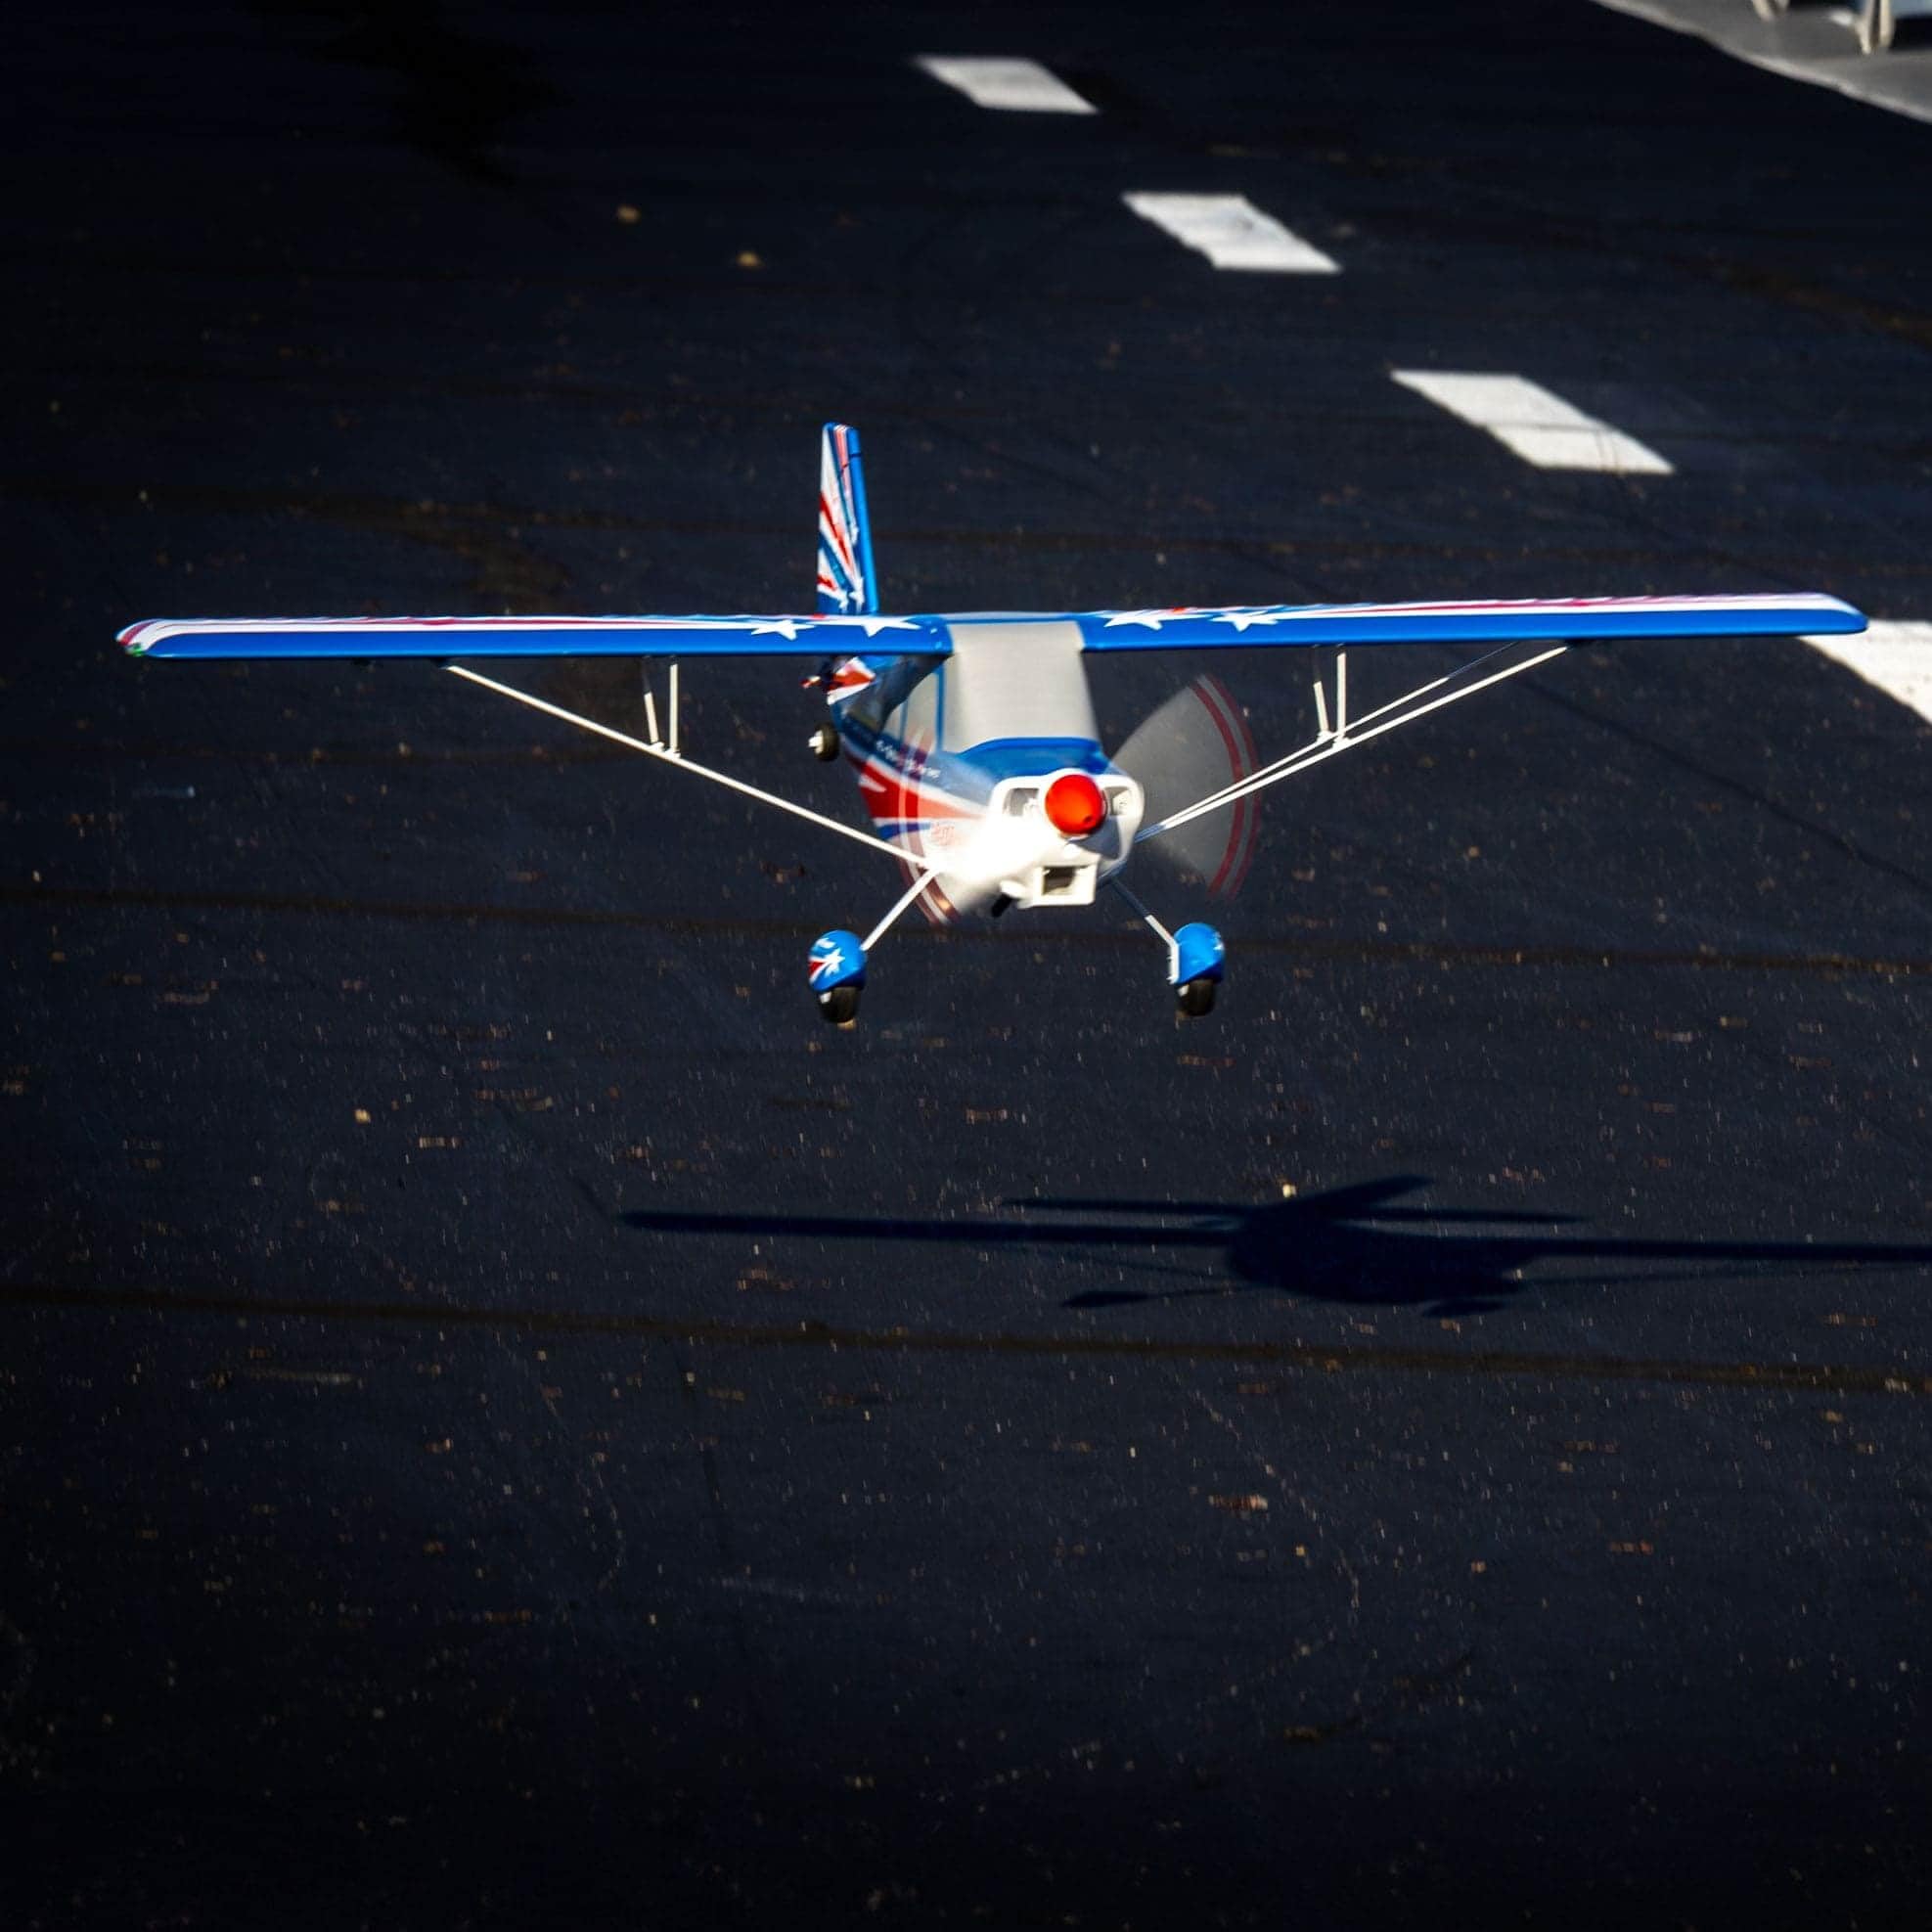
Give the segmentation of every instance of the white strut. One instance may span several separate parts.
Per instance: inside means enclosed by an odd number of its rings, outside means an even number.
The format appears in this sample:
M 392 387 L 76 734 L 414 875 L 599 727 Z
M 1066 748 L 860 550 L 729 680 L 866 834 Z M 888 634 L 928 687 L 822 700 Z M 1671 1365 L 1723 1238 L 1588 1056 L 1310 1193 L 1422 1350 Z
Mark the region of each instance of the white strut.
M 670 747 L 648 742 L 458 664 L 451 663 L 444 666 L 451 673 L 541 712 L 812 823 L 901 861 L 906 856 L 900 848 L 880 838 L 719 771 L 687 760 Z M 675 738 L 675 715 L 673 711 L 673 741 Z
M 1366 714 L 1351 731 L 1344 712 L 1345 691 L 1338 669 L 1337 715 L 1333 732 L 1327 730 L 1325 716 L 1315 741 L 1150 826 L 1144 826 L 1136 835 L 1136 844 L 1168 832 L 1209 812 L 1232 805 L 1260 790 L 1489 687 L 1529 670 L 1564 652 L 1569 646 L 1515 643 L 1499 648 Z M 1498 659 L 1512 660 L 1479 678 L 1471 675 Z
M 652 748 L 662 747 L 662 739 L 659 729 L 653 691 L 651 684 L 650 659 L 644 659 L 643 690 L 643 698 L 649 741 Z
M 1116 875 L 1107 880 L 1107 884 L 1130 908 L 1164 943 L 1168 951 L 1170 982 L 1177 981 L 1179 972 L 1179 945 L 1175 936 L 1140 900 Z
M 861 943 L 863 952 L 869 954 L 904 913 L 938 875 L 938 868 L 931 868 L 918 875 L 908 888 Z

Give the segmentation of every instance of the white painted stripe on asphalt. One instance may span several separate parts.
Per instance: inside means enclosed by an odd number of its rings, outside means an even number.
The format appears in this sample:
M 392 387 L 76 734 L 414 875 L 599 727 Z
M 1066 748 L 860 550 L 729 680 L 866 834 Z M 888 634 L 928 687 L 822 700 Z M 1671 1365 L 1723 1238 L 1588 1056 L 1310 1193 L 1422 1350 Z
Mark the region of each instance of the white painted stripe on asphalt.
M 1237 195 L 1127 192 L 1122 199 L 1133 211 L 1210 259 L 1218 269 L 1288 273 L 1339 273 L 1338 263 Z
M 1863 635 L 1809 637 L 1804 641 L 1932 722 L 1932 622 L 1873 621 Z
M 1469 424 L 1487 431 L 1527 462 L 1544 469 L 1591 471 L 1626 474 L 1672 474 L 1673 465 L 1641 442 L 1580 411 L 1560 397 L 1520 376 L 1396 370 L 1392 379 Z
M 1029 58 L 921 55 L 914 63 L 933 77 L 963 93 L 982 108 L 1007 111 L 1091 114 L 1099 111 L 1043 66 Z

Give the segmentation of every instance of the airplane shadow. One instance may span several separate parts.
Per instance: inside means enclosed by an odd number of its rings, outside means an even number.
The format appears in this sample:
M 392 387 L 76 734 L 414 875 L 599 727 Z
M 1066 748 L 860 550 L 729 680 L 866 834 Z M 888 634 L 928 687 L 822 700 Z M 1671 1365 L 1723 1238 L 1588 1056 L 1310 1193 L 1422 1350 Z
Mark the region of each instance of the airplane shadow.
M 1428 1185 L 1425 1176 L 1396 1177 L 1263 1204 L 1051 1198 L 1004 1201 L 1002 1216 L 952 1219 L 859 1215 L 755 1214 L 638 1210 L 619 1217 L 638 1232 L 804 1237 L 809 1239 L 922 1243 L 1069 1253 L 1135 1274 L 1178 1278 L 1175 1286 L 1081 1290 L 1065 1299 L 1068 1309 L 1101 1310 L 1250 1288 L 1349 1305 L 1408 1306 L 1445 1317 L 1495 1311 L 1524 1292 L 1526 1272 L 1542 1262 L 1599 1261 L 1622 1267 L 1617 1275 L 1562 1275 L 1564 1287 L 1683 1279 L 1709 1281 L 1739 1272 L 1810 1273 L 1874 1264 L 1932 1269 L 1932 1245 L 1623 1238 L 1555 1232 L 1579 1226 L 1578 1217 L 1501 1210 L 1409 1207 L 1393 1204 Z

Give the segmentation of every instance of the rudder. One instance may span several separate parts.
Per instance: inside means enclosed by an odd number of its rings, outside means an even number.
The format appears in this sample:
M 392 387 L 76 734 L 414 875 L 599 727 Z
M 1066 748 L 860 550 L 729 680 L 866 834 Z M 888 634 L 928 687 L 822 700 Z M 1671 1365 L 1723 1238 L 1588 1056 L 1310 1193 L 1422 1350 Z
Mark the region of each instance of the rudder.
M 823 428 L 819 502 L 817 585 L 819 613 L 831 615 L 874 614 L 878 610 L 858 431 L 846 425 L 830 422 Z

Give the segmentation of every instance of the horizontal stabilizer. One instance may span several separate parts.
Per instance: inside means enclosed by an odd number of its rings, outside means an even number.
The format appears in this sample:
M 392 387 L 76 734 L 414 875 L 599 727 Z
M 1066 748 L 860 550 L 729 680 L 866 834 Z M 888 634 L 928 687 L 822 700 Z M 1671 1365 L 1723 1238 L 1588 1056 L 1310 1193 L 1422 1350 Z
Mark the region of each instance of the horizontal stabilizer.
M 1250 607 L 1087 613 L 1079 618 L 1086 652 L 1174 649 L 1611 641 L 1661 638 L 1763 637 L 1860 632 L 1865 628 L 1865 615 L 1835 598 L 1808 592 L 1747 596 L 1663 597 Z
M 118 640 L 130 653 L 164 658 L 421 658 L 650 655 L 670 657 L 817 655 L 846 652 L 880 639 L 889 651 L 943 655 L 950 650 L 944 629 L 926 620 L 872 616 L 531 616 L 202 619 L 150 619 L 120 631 Z

